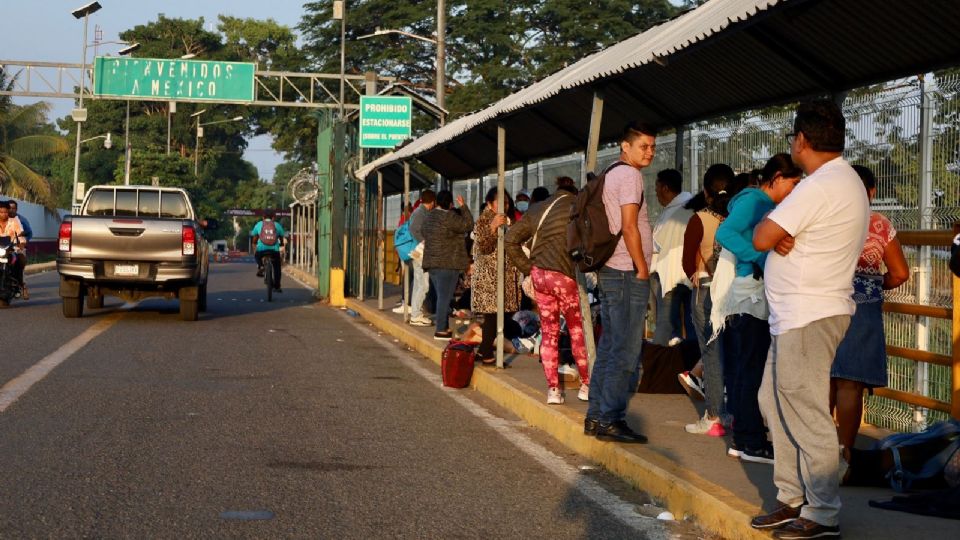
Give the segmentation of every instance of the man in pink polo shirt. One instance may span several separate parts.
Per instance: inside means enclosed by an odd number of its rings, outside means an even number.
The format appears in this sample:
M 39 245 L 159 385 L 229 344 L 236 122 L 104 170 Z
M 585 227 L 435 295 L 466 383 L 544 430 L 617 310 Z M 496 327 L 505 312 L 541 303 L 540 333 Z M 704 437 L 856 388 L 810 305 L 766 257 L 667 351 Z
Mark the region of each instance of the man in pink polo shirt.
M 584 433 L 594 435 L 601 440 L 630 443 L 646 443 L 646 437 L 632 430 L 625 421 L 626 407 L 637 383 L 646 312 L 650 295 L 649 269 L 653 248 L 652 231 L 648 216 L 641 170 L 652 162 L 656 148 L 656 131 L 649 126 L 636 121 L 626 126 L 621 136 L 621 159 L 606 171 L 603 200 L 611 233 L 621 232 L 622 236 L 614 253 L 597 275 L 602 294 L 601 317 L 603 329 L 591 378 L 588 411 L 586 415 Z

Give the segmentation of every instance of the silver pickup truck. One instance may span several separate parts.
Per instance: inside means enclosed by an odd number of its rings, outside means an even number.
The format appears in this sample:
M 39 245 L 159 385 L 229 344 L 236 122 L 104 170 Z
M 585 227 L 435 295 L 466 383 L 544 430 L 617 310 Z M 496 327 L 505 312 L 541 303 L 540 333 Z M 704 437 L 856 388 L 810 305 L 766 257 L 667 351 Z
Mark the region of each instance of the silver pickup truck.
M 143 186 L 95 186 L 88 190 L 78 215 L 66 216 L 59 229 L 57 264 L 64 317 L 82 317 L 85 297 L 87 308 L 102 308 L 104 295 L 116 296 L 128 301 L 157 296 L 178 300 L 182 320 L 196 321 L 199 312 L 206 309 L 208 269 L 208 246 L 187 193 L 183 189 Z

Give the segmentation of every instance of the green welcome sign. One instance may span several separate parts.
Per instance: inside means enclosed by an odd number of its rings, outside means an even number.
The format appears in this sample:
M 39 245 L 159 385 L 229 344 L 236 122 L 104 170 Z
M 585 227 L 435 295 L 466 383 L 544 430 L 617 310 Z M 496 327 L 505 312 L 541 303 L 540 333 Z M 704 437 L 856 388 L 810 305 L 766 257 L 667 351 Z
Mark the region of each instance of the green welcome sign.
M 360 146 L 364 148 L 393 148 L 403 141 L 411 137 L 412 113 L 412 101 L 410 97 L 385 96 L 360 96 Z
M 116 57 L 97 57 L 95 61 L 94 84 L 94 95 L 102 96 L 137 98 L 146 100 L 187 101 L 254 102 L 254 92 L 256 65 L 251 63 L 173 59 L 159 59 Z

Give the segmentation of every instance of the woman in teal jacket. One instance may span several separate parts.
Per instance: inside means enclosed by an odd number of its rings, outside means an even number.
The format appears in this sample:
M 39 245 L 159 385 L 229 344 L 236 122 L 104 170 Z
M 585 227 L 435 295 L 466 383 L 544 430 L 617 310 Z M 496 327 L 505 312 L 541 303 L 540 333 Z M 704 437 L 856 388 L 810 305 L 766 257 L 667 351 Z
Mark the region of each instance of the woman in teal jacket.
M 723 308 L 726 318 L 724 322 L 723 356 L 726 360 L 724 376 L 727 388 L 727 410 L 734 416 L 733 445 L 728 454 L 751 462 L 773 463 L 772 445 L 767 441 L 757 397 L 771 340 L 762 285 L 763 267 L 768 253 L 754 250 L 752 239 L 754 227 L 780 202 L 786 198 L 801 178 L 802 170 L 795 166 L 789 154 L 777 154 L 770 159 L 762 170 L 759 187 L 745 189 L 732 198 L 729 204 L 729 215 L 716 232 L 716 241 L 735 257 L 735 276 Z

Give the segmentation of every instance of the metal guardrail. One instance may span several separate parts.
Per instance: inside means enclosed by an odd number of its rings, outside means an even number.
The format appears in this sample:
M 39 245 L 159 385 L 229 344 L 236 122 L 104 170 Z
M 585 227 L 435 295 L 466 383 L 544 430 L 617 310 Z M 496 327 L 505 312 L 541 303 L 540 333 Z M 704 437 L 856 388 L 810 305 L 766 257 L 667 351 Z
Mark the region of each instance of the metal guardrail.
M 960 419 L 960 305 L 960 278 L 952 276 L 952 307 L 939 307 L 910 303 L 884 302 L 883 312 L 944 319 L 952 322 L 952 333 L 953 347 L 950 355 L 939 354 L 917 349 L 895 346 L 888 344 L 886 348 L 889 355 L 915 361 L 951 367 L 951 401 L 947 402 L 914 393 L 888 388 L 878 388 L 873 391 L 875 395 L 895 400 L 907 404 L 948 413 L 954 418 Z M 953 236 L 960 232 L 960 223 L 957 223 L 953 232 L 948 230 L 898 231 L 897 237 L 902 245 L 944 247 L 950 246 Z

